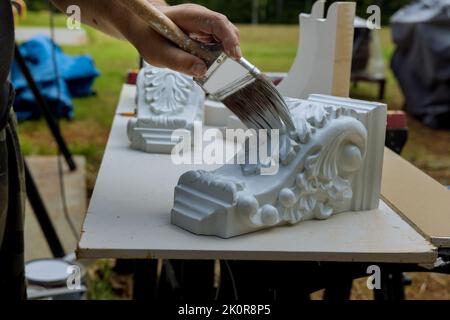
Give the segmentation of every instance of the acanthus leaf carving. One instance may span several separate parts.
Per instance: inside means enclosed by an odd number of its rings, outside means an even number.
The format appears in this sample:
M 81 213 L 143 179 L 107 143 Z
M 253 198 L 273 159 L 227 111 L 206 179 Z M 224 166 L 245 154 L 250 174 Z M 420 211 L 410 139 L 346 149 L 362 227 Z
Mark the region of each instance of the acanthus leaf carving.
M 194 85 L 192 79 L 180 73 L 166 69 L 152 68 L 144 70 L 144 79 L 145 101 L 149 106 L 151 111 L 157 115 L 166 114 L 175 114 L 181 112 L 188 102 L 189 96 Z

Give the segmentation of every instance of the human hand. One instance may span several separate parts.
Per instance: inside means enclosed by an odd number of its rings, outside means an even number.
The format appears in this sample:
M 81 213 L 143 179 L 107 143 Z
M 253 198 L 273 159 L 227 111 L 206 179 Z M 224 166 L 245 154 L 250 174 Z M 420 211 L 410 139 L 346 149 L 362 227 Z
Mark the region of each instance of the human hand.
M 161 5 L 156 5 L 157 8 L 166 15 L 186 33 L 192 38 L 198 41 L 206 43 L 221 43 L 226 53 L 232 57 L 238 59 L 242 56 L 239 44 L 239 31 L 224 15 L 210 10 L 202 6 L 193 4 L 184 4 L 175 6 Z M 127 30 L 124 30 L 123 34 L 137 49 L 145 60 L 157 67 L 166 67 L 193 76 L 198 77 L 203 76 L 207 69 L 205 62 L 199 58 L 184 51 L 177 46 L 154 31 L 143 21 L 137 17 L 131 17 L 127 26 Z

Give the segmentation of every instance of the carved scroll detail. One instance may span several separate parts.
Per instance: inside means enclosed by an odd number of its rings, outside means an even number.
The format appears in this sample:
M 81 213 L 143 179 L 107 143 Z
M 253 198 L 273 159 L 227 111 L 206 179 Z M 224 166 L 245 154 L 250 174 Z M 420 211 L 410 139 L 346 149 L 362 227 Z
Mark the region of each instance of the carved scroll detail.
M 340 133 L 334 130 L 337 135 L 322 145 L 314 146 L 309 153 L 304 155 L 303 160 L 298 167 L 302 168 L 296 174 L 294 183 L 290 186 L 282 188 L 278 193 L 276 201 L 271 204 L 267 204 L 257 210 L 254 216 L 249 217 L 251 222 L 255 225 L 263 225 L 270 226 L 282 223 L 294 224 L 303 220 L 316 219 L 326 219 L 343 207 L 347 207 L 353 196 L 352 187 L 352 175 L 359 170 L 364 159 L 365 138 L 363 133 L 350 127 L 345 131 Z
M 289 186 L 281 188 L 278 192 L 276 200 L 271 203 L 266 203 L 262 207 L 255 197 L 247 196 L 241 197 L 236 207 L 246 209 L 238 211 L 238 214 L 247 215 L 251 224 L 255 226 L 272 226 L 284 223 L 294 224 L 303 220 L 316 219 L 326 219 L 343 208 L 348 208 L 353 195 L 352 188 L 352 175 L 361 168 L 365 153 L 366 132 L 356 119 L 342 116 L 340 123 L 336 120 L 332 122 L 332 126 L 328 130 L 327 139 L 321 138 L 317 142 L 304 146 L 308 151 L 302 155 L 301 161 L 295 166 L 299 169 L 292 172 L 295 176 L 295 181 Z M 324 121 L 326 115 L 322 111 L 314 113 L 316 124 L 325 126 L 323 130 L 327 130 Z

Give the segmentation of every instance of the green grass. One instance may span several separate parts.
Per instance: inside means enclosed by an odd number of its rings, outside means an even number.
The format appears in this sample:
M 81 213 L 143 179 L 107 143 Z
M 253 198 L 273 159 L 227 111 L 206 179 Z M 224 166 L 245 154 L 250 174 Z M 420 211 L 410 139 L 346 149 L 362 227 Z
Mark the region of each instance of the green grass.
M 97 260 L 89 266 L 86 279 L 88 291 L 86 297 L 90 300 L 106 300 L 127 299 L 131 298 L 129 292 L 131 288 L 130 282 L 132 277 L 128 276 L 118 276 L 113 270 L 114 260 L 108 259 L 100 259 L 102 260 Z M 126 278 L 125 282 L 121 278 Z
M 49 26 L 51 17 L 50 13 L 46 11 L 36 12 L 32 11 L 34 12 L 27 12 L 27 13 L 26 17 L 20 20 L 19 26 L 21 27 L 38 26 L 40 27 L 45 26 Z M 66 24 L 66 16 L 65 16 L 61 14 L 55 14 L 54 17 L 54 23 L 56 27 L 64 27 Z
M 266 26 L 262 25 L 257 27 L 245 25 L 239 26 L 242 41 L 241 42 L 243 52 L 246 58 L 263 71 L 267 72 L 274 71 L 288 71 L 296 54 L 297 48 L 293 43 L 297 44 L 298 38 L 298 27 L 294 26 Z

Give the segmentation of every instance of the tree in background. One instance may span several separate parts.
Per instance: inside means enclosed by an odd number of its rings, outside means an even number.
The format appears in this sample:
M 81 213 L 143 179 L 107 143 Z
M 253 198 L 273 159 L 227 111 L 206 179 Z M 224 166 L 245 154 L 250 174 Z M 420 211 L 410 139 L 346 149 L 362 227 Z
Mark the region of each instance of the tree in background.
M 314 0 L 195 0 L 191 1 L 175 0 L 168 0 L 169 3 L 175 4 L 191 2 L 203 5 L 213 10 L 221 12 L 228 16 L 230 20 L 236 23 L 251 23 L 274 24 L 298 24 L 298 17 L 301 12 L 310 13 Z M 390 17 L 399 9 L 412 1 L 410 0 L 396 0 L 392 1 L 368 0 L 357 0 L 357 15 L 363 17 L 368 17 L 367 9 L 370 5 L 377 4 L 381 6 L 382 24 L 388 24 Z M 332 3 L 336 1 L 327 1 L 327 7 Z
M 44 1 L 40 0 L 25 0 L 27 7 L 28 10 L 31 11 L 36 11 L 45 10 L 49 8 L 48 2 L 49 2 L 48 0 Z
M 287 24 L 298 24 L 298 15 L 302 12 L 309 13 L 314 2 L 313 0 L 194 0 L 190 1 L 184 0 L 166 0 L 171 4 L 177 4 L 190 2 L 204 5 L 212 10 L 220 12 L 228 16 L 230 20 L 236 23 Z M 382 1 L 372 0 L 357 0 L 357 14 L 361 17 L 367 17 L 366 11 L 368 6 L 381 3 L 382 24 L 387 24 L 393 13 L 405 5 L 411 2 L 411 0 L 386 0 Z M 42 10 L 48 8 L 48 1 L 38 0 L 26 0 L 29 10 Z M 333 1 L 330 0 L 326 2 L 328 7 Z

